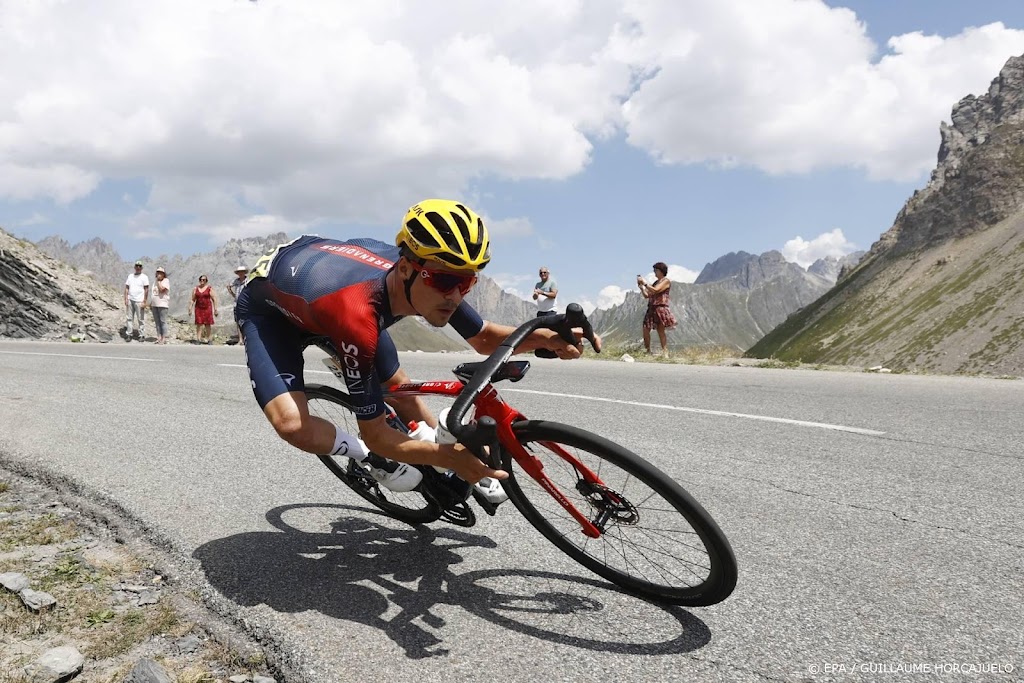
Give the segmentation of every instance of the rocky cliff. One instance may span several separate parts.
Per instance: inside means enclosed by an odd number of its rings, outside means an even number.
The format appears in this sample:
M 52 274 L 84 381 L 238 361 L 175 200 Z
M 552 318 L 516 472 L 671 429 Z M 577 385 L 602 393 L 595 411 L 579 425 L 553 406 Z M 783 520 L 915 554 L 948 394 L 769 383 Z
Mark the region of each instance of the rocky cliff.
M 101 283 L 65 264 L 49 257 L 31 243 L 20 240 L 0 229 L 0 338 L 51 339 L 72 339 L 76 341 L 110 341 L 123 324 L 123 297 L 117 290 Z
M 942 124 L 937 164 L 925 188 L 914 193 L 858 267 L 844 273 L 835 289 L 773 331 L 748 351 L 748 355 L 815 362 L 885 365 L 898 370 L 1024 375 L 1024 138 L 1024 57 L 1011 57 L 984 95 L 964 97 L 953 109 L 950 124 Z

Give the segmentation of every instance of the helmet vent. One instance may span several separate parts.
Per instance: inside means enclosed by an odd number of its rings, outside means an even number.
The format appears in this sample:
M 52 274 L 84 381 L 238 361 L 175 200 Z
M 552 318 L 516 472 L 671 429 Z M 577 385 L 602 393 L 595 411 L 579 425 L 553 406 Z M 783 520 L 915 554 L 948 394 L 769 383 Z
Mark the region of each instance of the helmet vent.
M 426 217 L 431 223 L 451 251 L 462 252 L 462 246 L 459 240 L 454 234 L 451 228 L 441 215 L 435 212 L 427 212 Z M 456 214 L 451 214 L 456 221 L 464 237 L 466 233 L 466 224 L 464 220 Z
M 407 227 L 411 236 L 420 243 L 431 248 L 440 248 L 441 246 L 429 231 L 420 223 L 419 219 L 413 218 L 406 223 Z

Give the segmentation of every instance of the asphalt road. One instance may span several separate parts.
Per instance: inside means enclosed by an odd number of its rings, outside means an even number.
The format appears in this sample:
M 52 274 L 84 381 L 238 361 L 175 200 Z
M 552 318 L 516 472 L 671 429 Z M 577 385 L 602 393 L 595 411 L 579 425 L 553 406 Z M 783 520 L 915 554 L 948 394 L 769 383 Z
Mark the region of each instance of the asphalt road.
M 708 608 L 663 608 L 618 593 L 559 553 L 508 505 L 470 530 L 439 523 L 421 532 L 373 513 L 316 461 L 277 441 L 251 396 L 241 348 L 0 342 L 0 461 L 61 475 L 79 482 L 90 494 L 120 506 L 183 560 L 180 581 L 194 583 L 213 605 L 280 649 L 308 681 L 565 681 L 1024 680 L 1022 605 L 1024 601 L 1024 420 L 1024 381 L 600 362 L 535 361 L 525 381 L 504 387 L 503 395 L 529 416 L 567 422 L 624 443 L 675 477 L 710 511 L 730 539 L 740 564 L 739 585 L 727 602 Z M 416 379 L 447 379 L 461 355 L 403 354 L 403 364 Z

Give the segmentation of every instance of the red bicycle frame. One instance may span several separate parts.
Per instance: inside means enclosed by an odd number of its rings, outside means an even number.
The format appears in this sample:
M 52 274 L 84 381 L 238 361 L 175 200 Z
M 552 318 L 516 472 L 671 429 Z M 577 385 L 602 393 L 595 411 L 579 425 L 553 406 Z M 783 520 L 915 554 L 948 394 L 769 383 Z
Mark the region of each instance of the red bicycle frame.
M 601 532 L 558 488 L 543 471 L 543 464 L 526 450 L 515 436 L 512 426 L 515 421 L 526 419 L 524 415 L 503 400 L 492 385 L 487 385 L 475 399 L 476 418 L 491 417 L 498 423 L 497 435 L 502 447 L 509 452 L 522 469 L 558 502 L 581 526 L 582 533 L 591 538 L 601 537 Z M 463 381 L 433 381 L 409 383 L 395 386 L 384 392 L 384 398 L 393 397 L 400 398 L 433 395 L 457 397 L 464 387 Z M 572 465 L 587 483 L 604 487 L 603 483 L 597 475 L 570 453 L 564 450 L 559 444 L 544 442 L 545 446 Z

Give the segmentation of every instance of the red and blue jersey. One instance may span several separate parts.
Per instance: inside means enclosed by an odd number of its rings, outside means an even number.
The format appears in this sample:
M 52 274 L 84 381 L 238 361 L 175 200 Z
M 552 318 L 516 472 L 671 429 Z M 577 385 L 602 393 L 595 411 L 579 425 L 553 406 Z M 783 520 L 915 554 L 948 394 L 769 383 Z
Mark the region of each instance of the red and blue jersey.
M 378 352 L 394 356 L 393 369 L 397 370 L 397 355 L 385 330 L 401 318 L 392 314 L 385 279 L 400 255 L 399 247 L 372 239 L 334 240 L 312 236 L 304 236 L 290 243 L 279 247 L 257 263 L 243 292 L 251 300 L 240 303 L 239 320 L 251 318 L 266 306 L 272 307 L 291 325 L 307 335 L 328 338 L 338 353 L 347 388 L 358 408 L 357 416 L 365 420 L 384 413 L 380 382 L 389 377 L 380 377 L 376 371 L 383 367 Z M 483 326 L 482 318 L 463 301 L 450 318 L 450 324 L 466 339 L 479 334 Z M 249 347 L 249 336 L 246 332 L 246 343 Z M 294 383 L 287 390 L 296 390 Z

